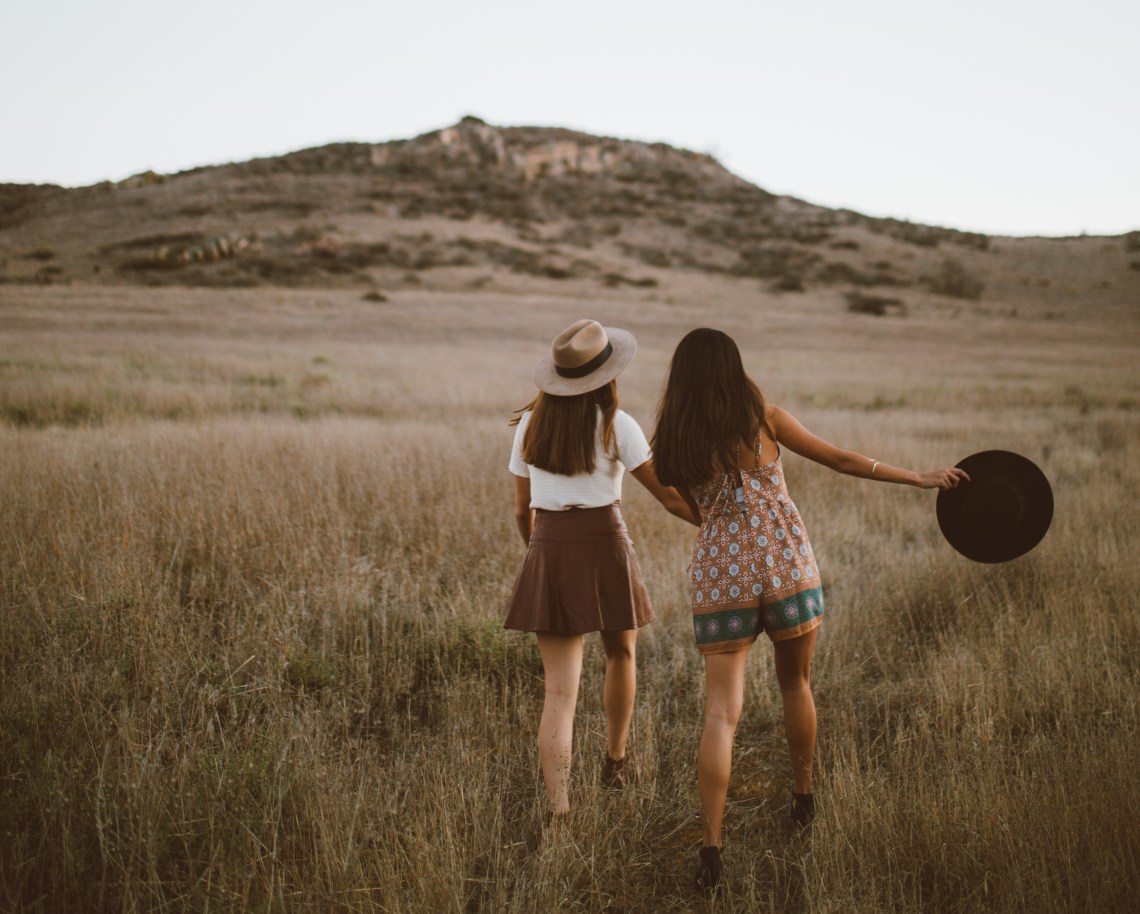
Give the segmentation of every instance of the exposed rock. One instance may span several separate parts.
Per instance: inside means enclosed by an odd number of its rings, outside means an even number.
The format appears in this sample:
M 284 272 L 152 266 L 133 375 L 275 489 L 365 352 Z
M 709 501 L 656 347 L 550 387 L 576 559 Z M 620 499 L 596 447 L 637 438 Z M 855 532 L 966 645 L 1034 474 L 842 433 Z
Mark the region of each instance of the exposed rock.
M 166 177 L 152 170 L 146 171 L 129 177 L 119 182 L 114 186 L 121 188 L 129 188 L 148 187 L 164 183 L 166 181 Z
M 117 250 L 128 250 L 144 248 L 158 242 L 147 254 L 132 256 L 120 261 L 117 265 L 119 272 L 141 272 L 175 270 L 189 263 L 208 263 L 232 258 L 251 246 L 251 240 L 238 234 L 211 237 L 196 243 L 184 243 L 196 237 L 193 233 L 186 233 L 137 239 L 116 245 L 106 246 L 102 249 L 104 254 L 112 254 Z
M 546 177 L 610 174 L 668 168 L 699 171 L 702 175 L 736 183 L 743 183 L 709 156 L 663 145 L 596 137 L 563 129 L 507 128 L 491 126 L 476 118 L 466 117 L 458 124 L 410 140 L 376 144 L 370 148 L 369 159 L 373 167 L 380 169 L 399 164 L 411 154 L 428 160 L 439 157 L 452 164 L 480 165 L 528 182 Z

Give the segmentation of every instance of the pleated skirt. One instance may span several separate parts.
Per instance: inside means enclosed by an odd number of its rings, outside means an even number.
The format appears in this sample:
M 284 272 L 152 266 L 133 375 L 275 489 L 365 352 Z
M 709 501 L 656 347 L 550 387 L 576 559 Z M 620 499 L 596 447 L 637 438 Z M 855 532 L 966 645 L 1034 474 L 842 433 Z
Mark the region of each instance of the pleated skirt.
M 633 545 L 618 506 L 560 511 L 536 510 L 536 521 L 522 565 L 515 580 L 505 626 L 513 630 L 567 634 L 638 629 L 656 619 Z

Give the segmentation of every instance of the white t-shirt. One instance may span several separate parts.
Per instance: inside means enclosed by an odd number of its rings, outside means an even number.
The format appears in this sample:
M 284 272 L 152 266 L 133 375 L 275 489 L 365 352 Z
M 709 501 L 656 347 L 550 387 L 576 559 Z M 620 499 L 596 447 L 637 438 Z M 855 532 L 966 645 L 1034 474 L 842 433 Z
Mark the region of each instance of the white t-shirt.
M 559 511 L 575 508 L 589 508 L 620 504 L 623 468 L 635 469 L 651 458 L 651 450 L 644 434 L 637 421 L 620 409 L 615 412 L 614 427 L 617 450 L 617 459 L 603 451 L 601 429 L 601 411 L 599 407 L 598 414 L 595 468 L 593 473 L 570 476 L 551 473 L 524 462 L 521 455 L 523 437 L 532 415 L 530 411 L 523 414 L 516 430 L 509 466 L 510 471 L 516 476 L 529 477 L 531 481 L 531 508 Z

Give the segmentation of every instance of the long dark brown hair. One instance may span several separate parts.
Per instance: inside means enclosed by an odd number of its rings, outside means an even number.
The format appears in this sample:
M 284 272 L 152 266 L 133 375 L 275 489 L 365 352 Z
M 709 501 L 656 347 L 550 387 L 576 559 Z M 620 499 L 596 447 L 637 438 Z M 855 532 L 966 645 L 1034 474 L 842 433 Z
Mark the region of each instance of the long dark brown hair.
M 672 358 L 658 410 L 652 445 L 656 474 L 663 484 L 675 486 L 694 486 L 711 479 L 718 470 L 724 471 L 736 466 L 740 442 L 753 442 L 761 426 L 771 431 L 766 419 L 764 398 L 759 388 L 745 373 L 739 349 L 731 337 L 718 329 L 700 328 L 689 332 L 677 346 Z
M 540 392 L 532 402 L 519 409 L 509 424 L 517 425 L 525 411 L 533 411 L 522 441 L 522 457 L 525 462 L 540 469 L 562 475 L 588 474 L 594 472 L 598 423 L 597 408 L 602 410 L 601 422 L 603 450 L 612 454 L 616 448 L 614 419 L 619 403 L 616 380 L 611 380 L 608 384 L 589 392 L 571 396 L 559 396 Z

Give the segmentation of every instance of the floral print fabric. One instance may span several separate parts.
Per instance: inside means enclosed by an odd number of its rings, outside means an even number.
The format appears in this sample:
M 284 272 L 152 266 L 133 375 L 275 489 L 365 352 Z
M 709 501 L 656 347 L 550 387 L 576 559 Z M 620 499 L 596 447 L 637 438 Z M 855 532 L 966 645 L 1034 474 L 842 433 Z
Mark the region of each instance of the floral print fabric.
M 740 468 L 709 481 L 693 492 L 703 520 L 693 550 L 690 572 L 691 600 L 697 645 L 702 654 L 734 650 L 754 640 L 763 629 L 773 641 L 795 637 L 818 626 L 824 609 L 821 584 L 815 558 L 803 521 L 786 488 L 779 455 L 769 464 L 753 468 Z

